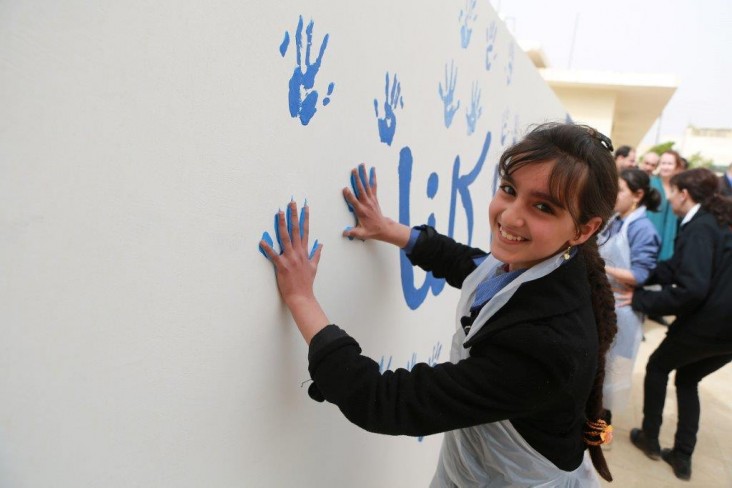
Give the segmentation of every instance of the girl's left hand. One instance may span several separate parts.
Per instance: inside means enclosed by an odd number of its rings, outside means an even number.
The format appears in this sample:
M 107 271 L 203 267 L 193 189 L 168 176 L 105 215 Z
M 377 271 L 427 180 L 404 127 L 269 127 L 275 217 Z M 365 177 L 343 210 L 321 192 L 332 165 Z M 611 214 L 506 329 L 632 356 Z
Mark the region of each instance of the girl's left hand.
M 634 292 L 634 288 L 629 287 L 625 287 L 621 289 L 615 289 L 613 290 L 615 297 L 617 307 L 630 306 L 632 302 Z
M 313 286 L 322 249 L 322 245 L 317 246 L 311 257 L 308 251 L 309 225 L 309 207 L 304 205 L 303 232 L 301 236 L 296 202 L 292 201 L 288 205 L 289 219 L 285 218 L 285 213 L 281 210 L 277 215 L 278 227 L 282 250 L 282 254 L 277 254 L 265 240 L 260 241 L 260 246 L 275 267 L 278 289 L 287 306 L 291 309 L 299 302 L 306 301 L 314 299 Z M 288 231 L 288 219 L 292 228 Z

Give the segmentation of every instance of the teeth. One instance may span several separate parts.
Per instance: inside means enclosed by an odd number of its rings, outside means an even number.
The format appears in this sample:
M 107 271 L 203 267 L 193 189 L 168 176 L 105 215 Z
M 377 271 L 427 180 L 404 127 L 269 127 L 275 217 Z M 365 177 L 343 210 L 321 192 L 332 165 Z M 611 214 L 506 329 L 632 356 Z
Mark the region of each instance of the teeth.
M 521 241 L 525 240 L 525 239 L 519 236 L 515 236 L 506 232 L 501 228 L 499 230 L 502 237 L 512 241 Z

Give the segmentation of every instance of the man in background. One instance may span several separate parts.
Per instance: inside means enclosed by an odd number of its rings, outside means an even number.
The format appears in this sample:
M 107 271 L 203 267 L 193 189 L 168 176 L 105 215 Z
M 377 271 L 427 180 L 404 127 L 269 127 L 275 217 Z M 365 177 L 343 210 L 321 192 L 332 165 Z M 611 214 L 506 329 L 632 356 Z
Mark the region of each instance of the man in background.
M 658 166 L 660 160 L 660 156 L 655 152 L 649 151 L 643 157 L 639 168 L 645 172 L 650 176 L 652 176 Z
M 635 161 L 636 154 L 635 149 L 630 146 L 624 145 L 618 148 L 614 153 L 616 165 L 619 172 L 627 168 L 632 168 L 636 167 L 636 159 Z

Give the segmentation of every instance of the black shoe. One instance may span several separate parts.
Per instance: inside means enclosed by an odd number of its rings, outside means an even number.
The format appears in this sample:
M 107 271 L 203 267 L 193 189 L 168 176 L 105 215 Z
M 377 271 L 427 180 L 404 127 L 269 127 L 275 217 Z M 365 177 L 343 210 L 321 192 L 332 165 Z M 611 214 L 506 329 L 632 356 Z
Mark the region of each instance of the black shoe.
M 654 439 L 648 438 L 642 430 L 637 428 L 633 428 L 630 433 L 630 440 L 637 448 L 641 450 L 650 458 L 654 460 L 658 460 L 661 459 L 661 451 L 659 442 L 657 438 Z
M 646 317 L 650 320 L 655 322 L 663 326 L 669 327 L 669 323 L 667 322 L 663 316 L 650 316 Z
M 676 477 L 683 480 L 690 480 L 691 474 L 691 457 L 672 449 L 664 448 L 661 452 L 661 456 L 664 461 L 671 465 L 672 468 Z

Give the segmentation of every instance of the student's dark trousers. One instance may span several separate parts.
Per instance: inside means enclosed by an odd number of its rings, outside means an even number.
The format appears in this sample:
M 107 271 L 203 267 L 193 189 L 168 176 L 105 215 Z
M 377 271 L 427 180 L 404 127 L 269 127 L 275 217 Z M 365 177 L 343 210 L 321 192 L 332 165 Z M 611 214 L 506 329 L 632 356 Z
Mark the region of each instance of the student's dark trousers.
M 643 431 L 649 438 L 657 438 L 660 430 L 669 374 L 672 370 L 676 370 L 675 382 L 678 406 L 678 420 L 674 448 L 682 453 L 692 455 L 695 446 L 700 414 L 700 404 L 697 386 L 701 379 L 732 361 L 732 344 L 726 343 L 697 344 L 698 339 L 686 342 L 683 337 L 667 336 L 650 357 L 647 365 L 644 386 Z

